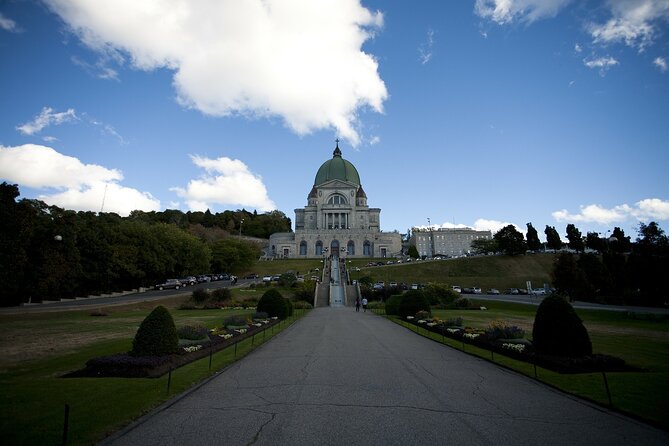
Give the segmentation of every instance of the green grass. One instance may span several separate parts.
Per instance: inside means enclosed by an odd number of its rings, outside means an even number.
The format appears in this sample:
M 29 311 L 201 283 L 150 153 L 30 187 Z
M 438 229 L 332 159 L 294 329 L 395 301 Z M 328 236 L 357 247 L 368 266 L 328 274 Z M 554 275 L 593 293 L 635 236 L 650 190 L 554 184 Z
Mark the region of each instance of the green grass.
M 381 280 L 386 282 L 425 283 L 435 282 L 466 287 L 496 288 L 500 290 L 505 290 L 512 287 L 525 289 L 527 280 L 532 281 L 533 287 L 541 287 L 545 283 L 551 283 L 550 276 L 555 254 L 534 254 L 530 255 L 512 257 L 506 256 L 485 256 L 455 259 L 414 262 L 406 264 L 366 267 L 367 261 L 353 260 L 350 265 L 360 267 L 362 271 L 353 273 L 353 279 L 371 275 L 374 281 Z
M 606 354 L 622 358 L 629 364 L 647 370 L 642 372 L 606 373 L 614 408 L 650 422 L 669 430 L 669 349 L 669 320 L 654 321 L 631 319 L 621 312 L 576 309 L 588 330 L 595 353 Z M 500 319 L 525 328 L 527 338 L 531 338 L 531 330 L 537 306 L 491 301 L 482 301 L 476 303 L 487 307 L 487 311 L 467 310 L 434 310 L 432 314 L 442 319 L 461 316 L 466 326 L 485 328 L 491 320 Z M 602 373 L 580 374 L 561 374 L 537 367 L 538 378 L 543 382 L 567 392 L 593 401 L 603 405 L 609 405 Z M 531 377 L 535 377 L 533 365 L 494 353 L 494 362 Z M 491 352 L 467 344 L 464 351 L 491 361 Z M 419 328 L 418 333 L 441 342 L 443 337 Z M 453 348 L 462 349 L 462 342 L 445 338 L 445 343 Z M 398 323 L 408 326 L 405 322 L 392 318 Z
M 5 444 L 59 444 L 62 438 L 65 403 L 70 405 L 69 444 L 90 444 L 96 442 L 177 394 L 189 388 L 258 347 L 288 325 L 283 321 L 280 326 L 267 329 L 265 336 L 259 334 L 238 344 L 236 359 L 234 346 L 213 354 L 211 372 L 209 368 L 209 356 L 173 371 L 169 394 L 167 390 L 167 375 L 155 379 L 107 378 L 60 378 L 67 372 L 83 368 L 87 360 L 93 357 L 127 351 L 131 348 L 132 336 L 97 342 L 81 347 L 70 353 L 62 353 L 43 359 L 37 359 L 3 365 L 0 375 L 0 386 L 3 390 L 3 398 L 0 404 L 0 433 Z M 75 326 L 87 333 L 94 331 L 113 333 L 125 330 L 129 324 L 135 328 L 148 313 L 149 309 L 139 310 L 121 310 L 102 318 L 93 318 L 85 312 L 48 313 L 12 316 L 3 316 L 0 320 L 5 334 L 11 333 L 13 324 L 27 324 L 35 336 L 42 336 L 40 326 L 47 329 L 54 337 L 59 330 L 63 335 Z M 177 325 L 196 320 L 213 327 L 226 316 L 234 314 L 249 314 L 253 311 L 192 310 L 188 311 L 171 310 Z

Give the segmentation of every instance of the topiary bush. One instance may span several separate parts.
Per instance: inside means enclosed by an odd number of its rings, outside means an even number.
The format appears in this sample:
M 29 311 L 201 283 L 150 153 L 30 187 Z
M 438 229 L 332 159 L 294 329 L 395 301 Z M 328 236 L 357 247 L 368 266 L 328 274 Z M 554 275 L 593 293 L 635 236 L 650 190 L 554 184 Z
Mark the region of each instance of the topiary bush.
M 173 318 L 167 309 L 163 306 L 158 306 L 143 320 L 135 336 L 131 353 L 134 356 L 159 356 L 171 354 L 176 352 L 178 348 L 178 338 L 176 329 Z
M 454 301 L 452 305 L 456 308 L 463 309 L 470 308 L 471 304 L 470 300 L 464 297 L 459 297 Z
M 206 301 L 210 298 L 210 296 L 209 292 L 204 289 L 199 288 L 201 289 L 196 289 L 192 292 L 191 299 L 194 303 L 200 304 Z
M 207 327 L 199 323 L 193 324 L 188 324 L 178 328 L 177 333 L 179 339 L 192 340 L 200 340 L 206 338 L 209 332 Z
M 285 303 L 288 312 L 287 315 L 289 317 L 293 315 L 294 308 L 293 304 L 290 299 L 286 298 L 284 298 Z
M 264 293 L 260 299 L 257 305 L 256 311 L 266 312 L 271 317 L 276 317 L 280 319 L 284 319 L 288 317 L 289 310 L 282 295 L 278 290 L 271 288 Z
M 232 294 L 229 288 L 217 288 L 211 292 L 211 296 L 213 300 L 220 301 L 220 302 L 224 301 L 229 300 L 232 298 Z
M 238 315 L 232 315 L 225 318 L 222 322 L 223 327 L 230 329 L 237 328 L 248 328 L 247 320 L 244 316 Z
M 537 352 L 550 355 L 570 357 L 578 357 L 592 354 L 592 345 L 587 330 L 571 305 L 562 297 L 558 295 L 550 295 L 543 299 L 537 310 L 533 328 L 533 344 Z
M 409 290 L 401 296 L 401 300 L 398 309 L 398 315 L 403 318 L 410 316 L 415 316 L 417 312 L 422 311 L 431 312 L 429 301 L 422 291 L 418 290 Z
M 399 305 L 402 299 L 402 295 L 392 295 L 385 303 L 385 311 L 387 315 L 399 315 Z

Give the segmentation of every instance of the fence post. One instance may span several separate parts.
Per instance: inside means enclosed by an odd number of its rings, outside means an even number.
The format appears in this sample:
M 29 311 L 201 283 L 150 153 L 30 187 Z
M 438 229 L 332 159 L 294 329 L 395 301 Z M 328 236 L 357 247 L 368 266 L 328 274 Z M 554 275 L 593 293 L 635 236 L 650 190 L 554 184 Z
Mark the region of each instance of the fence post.
M 172 372 L 172 368 L 171 365 L 169 371 L 168 376 L 167 389 L 167 393 L 169 396 L 171 386 Z
M 64 446 L 66 445 L 68 440 L 69 422 L 69 414 L 70 408 L 69 404 L 65 404 L 64 409 L 64 421 L 63 430 L 62 445 Z
M 209 371 L 211 371 L 212 362 L 213 350 L 213 345 L 210 344 L 210 348 L 209 363 Z
M 611 395 L 609 387 L 608 382 L 605 371 L 602 371 L 602 374 L 604 382 L 607 395 L 609 404 L 609 406 L 613 407 Z
M 237 353 L 237 345 L 239 341 L 236 341 L 234 344 L 234 356 L 236 359 Z
M 254 345 L 255 333 L 255 331 L 252 336 L 252 346 Z

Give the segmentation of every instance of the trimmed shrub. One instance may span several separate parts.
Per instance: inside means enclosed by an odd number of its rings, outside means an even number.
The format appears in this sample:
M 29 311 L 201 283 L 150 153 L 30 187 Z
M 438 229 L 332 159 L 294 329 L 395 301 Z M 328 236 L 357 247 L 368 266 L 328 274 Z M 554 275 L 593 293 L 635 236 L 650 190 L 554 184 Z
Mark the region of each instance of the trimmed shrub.
M 425 311 L 430 313 L 430 303 L 421 290 L 409 290 L 401 296 L 401 300 L 398 309 L 398 315 L 403 318 L 410 316 L 415 316 L 420 311 Z
M 142 322 L 137 332 L 133 341 L 133 348 L 131 352 L 132 356 L 158 356 L 171 354 L 176 352 L 178 348 L 178 338 L 176 329 L 173 318 L 167 309 L 163 306 L 157 306 Z
M 469 308 L 471 307 L 471 303 L 468 298 L 462 297 L 458 297 L 453 303 L 454 307 L 457 308 L 464 309 Z
M 415 316 L 418 319 L 427 319 L 431 318 L 431 316 L 430 312 L 426 311 L 418 311 Z
M 268 313 L 264 312 L 256 312 L 252 317 L 253 320 L 264 320 L 268 318 L 269 317 Z
M 211 292 L 211 296 L 213 300 L 220 301 L 224 301 L 229 300 L 232 298 L 232 294 L 229 288 L 217 288 Z
M 290 299 L 286 298 L 284 298 L 285 304 L 287 308 L 288 314 L 287 312 L 288 317 L 292 316 L 293 314 L 294 307 L 293 304 Z
M 280 319 L 284 319 L 288 317 L 289 310 L 281 293 L 273 288 L 266 291 L 259 300 L 257 307 L 257 311 L 267 312 L 270 317 L 276 317 Z
M 592 345 L 587 330 L 571 305 L 562 297 L 558 295 L 550 295 L 543 299 L 537 310 L 533 328 L 533 345 L 538 352 L 544 354 L 569 357 L 578 357 L 592 354 Z
M 222 325 L 226 328 L 231 328 L 248 327 L 248 325 L 245 316 L 236 315 L 232 315 L 227 317 L 223 320 Z
M 192 292 L 191 299 L 192 301 L 196 303 L 200 304 L 207 301 L 210 297 L 209 293 L 204 289 L 196 289 Z
M 296 309 L 313 309 L 313 305 L 310 303 L 302 300 L 298 300 L 298 301 L 293 302 L 293 307 Z
M 185 302 L 184 302 L 177 308 L 180 310 L 194 310 L 197 308 L 195 304 L 193 302 L 189 301 Z
M 486 333 L 487 337 L 491 340 L 503 339 L 507 340 L 512 339 L 520 339 L 524 338 L 525 333 L 523 329 L 517 326 L 507 324 L 507 322 L 499 320 L 491 321 L 486 329 Z
M 402 295 L 392 295 L 385 303 L 385 311 L 387 315 L 399 315 L 399 305 L 402 299 Z
M 200 324 L 187 324 L 177 329 L 177 334 L 179 339 L 194 340 L 200 340 L 207 337 L 209 332 L 208 328 Z

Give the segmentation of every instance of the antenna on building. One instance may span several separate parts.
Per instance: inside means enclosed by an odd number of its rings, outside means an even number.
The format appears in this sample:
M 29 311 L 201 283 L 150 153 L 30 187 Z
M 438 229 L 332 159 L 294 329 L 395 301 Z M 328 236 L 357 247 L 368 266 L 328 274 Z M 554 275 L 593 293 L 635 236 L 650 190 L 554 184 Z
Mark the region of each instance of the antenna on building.
M 105 184 L 105 187 L 102 200 L 101 208 L 100 213 L 102 213 L 103 212 L 106 196 L 108 184 Z

